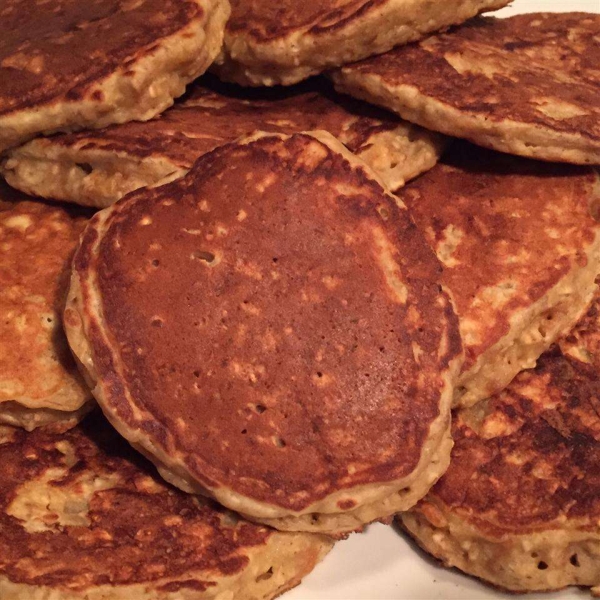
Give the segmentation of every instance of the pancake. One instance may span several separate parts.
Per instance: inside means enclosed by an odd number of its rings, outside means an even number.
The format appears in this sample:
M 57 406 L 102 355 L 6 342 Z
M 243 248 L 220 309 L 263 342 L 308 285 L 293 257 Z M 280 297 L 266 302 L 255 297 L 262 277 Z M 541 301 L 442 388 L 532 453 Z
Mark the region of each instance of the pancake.
M 525 160 L 459 143 L 449 151 L 447 158 L 426 174 L 403 189 L 400 195 L 444 266 L 443 282 L 452 294 L 459 318 L 465 358 L 455 395 L 455 405 L 469 406 L 503 389 L 520 370 L 533 367 L 537 358 L 559 337 L 567 333 L 587 309 L 596 286 L 594 280 L 600 271 L 600 224 L 591 216 L 597 214 L 600 197 L 598 174 L 590 168 Z
M 600 414 L 598 404 L 600 381 L 597 369 L 561 353 L 555 348 L 542 356 L 534 370 L 522 372 L 503 393 L 472 408 L 459 411 L 453 426 L 454 446 L 450 468 L 422 503 L 400 517 L 403 525 L 422 547 L 445 563 L 509 591 L 549 591 L 572 585 L 593 587 L 595 594 L 600 593 Z
M 70 345 L 85 369 L 102 409 L 120 433 L 155 462 L 165 479 L 187 491 L 207 495 L 250 518 L 283 529 L 343 534 L 416 503 L 447 467 L 451 444 L 448 432 L 454 379 L 462 358 L 457 322 L 449 299 L 439 286 L 440 265 L 406 211 L 380 184 L 367 166 L 324 131 L 310 134 L 257 134 L 201 156 L 187 176 L 164 186 L 136 191 L 92 218 L 76 256 L 65 320 Z
M 212 599 L 259 600 L 270 599 L 295 586 L 331 548 L 332 543 L 325 536 L 279 532 L 246 522 L 210 502 L 180 492 L 162 482 L 150 465 L 130 449 L 101 417 L 94 415 L 73 430 L 62 434 L 37 431 L 31 434 L 7 427 L 0 427 L 0 469 L 3 484 L 0 491 L 0 596 L 5 600 L 131 600 L 159 600 Z
M 485 147 L 513 154 L 545 160 L 581 164 L 600 164 L 600 106 L 598 90 L 600 85 L 600 45 L 598 41 L 600 14 L 578 13 L 533 13 L 502 19 L 492 17 L 478 18 L 448 33 L 431 37 L 417 44 L 395 49 L 381 56 L 348 66 L 333 74 L 337 89 L 395 111 L 404 118 L 427 128 L 466 139 Z
M 323 79 L 287 92 L 249 93 L 204 79 L 185 100 L 149 122 L 132 122 L 103 129 L 37 139 L 11 152 L 2 170 L 10 185 L 39 196 L 99 207 L 107 206 L 134 189 L 156 183 L 164 178 L 184 174 L 198 157 L 220 145 L 259 129 L 287 133 L 318 129 L 327 130 L 376 170 L 393 191 L 435 164 L 443 146 L 442 137 L 401 120 L 389 113 L 336 94 Z
M 70 280 L 70 261 L 86 221 L 84 217 L 72 215 L 63 208 L 30 201 L 24 195 L 11 190 L 4 184 L 0 184 L 0 315 L 0 424 L 6 423 L 30 430 L 42 426 L 60 430 L 74 426 L 92 406 L 92 395 L 79 373 L 62 330 L 62 315 Z
M 89 0 L 85 2 L 74 0 L 4 0 L 0 12 L 0 151 L 24 142 L 40 134 L 103 126 L 134 120 L 147 120 L 171 105 L 174 98 L 182 94 L 186 85 L 206 70 L 221 47 L 225 22 L 229 14 L 229 6 L 226 0 Z
M 231 0 L 232 14 L 227 24 L 223 48 L 213 67 L 221 78 L 245 85 L 258 86 L 289 85 L 325 70 L 390 50 L 394 46 L 417 40 L 430 33 L 464 21 L 482 12 L 504 7 L 508 0 L 454 0 L 443 3 L 420 0 L 332 0 L 300 3 L 289 0 L 274 2 L 267 0 Z

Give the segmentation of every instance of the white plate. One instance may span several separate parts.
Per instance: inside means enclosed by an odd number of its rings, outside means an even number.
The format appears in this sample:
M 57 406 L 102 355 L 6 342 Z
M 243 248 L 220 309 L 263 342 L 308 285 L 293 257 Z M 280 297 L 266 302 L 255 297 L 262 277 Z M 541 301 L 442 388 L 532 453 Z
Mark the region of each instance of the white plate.
M 439 567 L 394 528 L 377 524 L 369 527 L 366 533 L 352 535 L 348 540 L 338 543 L 332 551 L 310 576 L 298 587 L 284 596 L 285 600 L 494 600 L 515 598 L 515 596 L 500 593 L 454 570 L 450 571 Z M 495 13 L 504 16 L 527 12 L 544 11 L 560 12 L 566 11 L 600 12 L 600 0 L 516 0 L 512 5 Z M 521 596 L 525 600 L 577 600 L 590 597 L 590 593 L 572 588 L 562 592 Z

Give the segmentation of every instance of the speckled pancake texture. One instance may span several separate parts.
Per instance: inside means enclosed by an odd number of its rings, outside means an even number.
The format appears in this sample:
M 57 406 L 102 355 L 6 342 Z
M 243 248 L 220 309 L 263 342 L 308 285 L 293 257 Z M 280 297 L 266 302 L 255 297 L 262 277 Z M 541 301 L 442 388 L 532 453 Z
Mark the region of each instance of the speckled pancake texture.
M 38 431 L 31 434 L 0 425 L 0 531 L 0 596 L 5 600 L 206 600 L 210 599 L 269 600 L 299 583 L 331 547 L 331 542 L 319 535 L 282 533 L 246 522 L 211 503 L 183 493 L 165 484 L 150 465 L 130 448 L 99 415 L 93 415 L 75 429 L 63 434 Z
M 444 2 L 430 2 L 423 0 L 326 0 L 318 2 L 298 2 L 291 0 L 232 0 L 232 15 L 227 24 L 223 48 L 213 67 L 221 78 L 247 85 L 259 85 L 292 84 L 324 70 L 388 51 L 395 46 L 419 39 L 430 33 L 464 21 L 482 12 L 504 7 L 508 0 L 451 0 Z
M 594 281 L 600 270 L 600 225 L 592 215 L 597 215 L 600 190 L 598 174 L 593 169 L 521 159 L 481 149 L 466 143 L 459 143 L 450 149 L 445 159 L 429 172 L 403 189 L 400 195 L 444 266 L 442 280 L 455 301 L 465 353 L 465 358 L 455 395 L 455 405 L 469 406 L 503 389 L 520 370 L 533 367 L 537 358 L 560 336 L 568 332 L 587 309 L 596 288 Z
M 155 461 L 164 477 L 185 490 L 205 494 L 251 518 L 284 529 L 342 533 L 416 503 L 446 468 L 451 444 L 448 432 L 454 377 L 462 357 L 457 322 L 450 302 L 439 286 L 440 265 L 404 208 L 381 186 L 369 169 L 330 135 L 323 133 L 284 135 L 257 134 L 202 156 L 187 176 L 165 186 L 135 192 L 98 214 L 87 228 L 77 255 L 65 319 L 70 344 L 86 370 L 102 408 L 121 434 Z
M 221 47 L 225 22 L 231 10 L 226 0 L 34 0 L 4 0 L 0 9 L 0 151 L 28 140 L 38 134 L 92 127 L 102 127 L 112 123 L 149 119 L 172 104 L 173 98 L 182 94 L 187 84 L 206 70 Z
M 563 354 L 555 347 L 541 357 L 535 369 L 523 372 L 500 394 L 472 408 L 459 411 L 453 425 L 454 446 L 450 468 L 422 503 L 401 517 L 404 526 L 426 550 L 444 562 L 510 591 L 555 590 L 569 585 L 590 586 L 596 594 L 600 593 L 600 470 L 600 377 L 595 367 Z M 596 317 L 596 336 L 599 323 Z
M 562 351 L 565 355 L 589 365 L 593 369 L 600 372 L 600 294 L 597 293 L 587 312 L 567 335 L 559 340 L 559 344 Z
M 213 80 L 204 78 L 185 99 L 158 117 L 148 122 L 132 122 L 103 129 L 39 138 L 11 151 L 1 170 L 11 185 L 39 196 L 99 207 L 107 206 L 134 189 L 156 183 L 164 178 L 184 174 L 198 157 L 220 145 L 251 133 L 257 129 L 285 133 L 321 129 L 331 133 L 378 172 L 392 191 L 434 165 L 442 149 L 444 137 L 401 120 L 392 114 L 333 92 L 327 80 L 319 79 L 299 87 L 282 90 L 257 91 L 219 85 Z
M 92 398 L 91 393 L 79 374 L 62 329 L 62 316 L 70 279 L 70 262 L 87 219 L 69 213 L 63 208 L 32 201 L 1 183 L 0 193 L 0 422 L 31 429 L 42 426 L 60 429 L 72 427 L 89 409 Z
M 431 129 L 466 139 L 489 148 L 536 159 L 581 164 L 600 164 L 600 43 L 598 39 L 600 28 L 600 14 L 582 13 L 534 13 L 499 19 L 493 17 L 479 18 L 449 32 L 343 68 L 333 75 L 338 89 L 393 110 L 406 119 Z

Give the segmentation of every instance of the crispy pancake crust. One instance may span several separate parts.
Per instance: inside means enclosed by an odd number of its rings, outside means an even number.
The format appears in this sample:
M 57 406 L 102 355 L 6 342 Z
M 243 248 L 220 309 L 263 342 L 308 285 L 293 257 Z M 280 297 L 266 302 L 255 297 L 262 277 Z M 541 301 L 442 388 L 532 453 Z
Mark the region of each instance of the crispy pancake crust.
M 560 348 L 564 354 L 589 365 L 600 373 L 600 295 L 596 294 L 593 301 L 584 317 L 577 324 L 575 328 L 559 341 Z
M 598 90 L 600 83 L 600 45 L 597 40 L 600 23 L 600 15 L 584 13 L 535 13 L 506 18 L 478 18 L 451 32 L 429 38 L 420 43 L 396 49 L 384 55 L 345 67 L 332 76 L 338 89 L 395 111 L 404 118 L 428 128 L 458 137 L 463 137 L 488 148 L 539 159 L 580 164 L 600 164 L 600 106 Z
M 76 0 L 6 0 L 0 10 L 0 151 L 28 140 L 37 134 L 104 126 L 136 119 L 146 120 L 167 108 L 175 97 L 183 93 L 186 85 L 206 70 L 221 47 L 224 25 L 230 10 L 226 0 L 89 0 L 83 3 Z
M 182 600 L 224 598 L 240 600 L 269 600 L 300 582 L 331 547 L 331 541 L 320 535 L 281 533 L 243 521 L 209 501 L 186 495 L 162 482 L 151 465 L 134 452 L 99 415 L 93 415 L 78 427 L 62 435 L 39 431 L 29 434 L 7 427 L 0 427 L 0 469 L 2 480 L 0 496 L 0 596 L 6 600 L 131 600 Z
M 508 0 L 455 0 L 444 2 L 427 2 L 423 0 L 330 0 L 318 2 L 296 2 L 292 0 L 232 0 L 232 16 L 227 25 L 223 49 L 212 68 L 224 79 L 247 85 L 288 85 L 330 68 L 388 51 L 395 46 L 419 39 L 429 33 L 464 21 L 482 12 L 504 7 Z
M 123 435 L 152 458 L 169 481 L 189 491 L 211 495 L 230 508 L 280 528 L 341 533 L 414 504 L 446 468 L 450 447 L 448 428 L 454 376 L 462 358 L 456 316 L 438 281 L 441 267 L 405 210 L 377 181 L 367 167 L 327 133 L 285 135 L 259 134 L 202 156 L 185 178 L 161 187 L 135 192 L 93 218 L 75 258 L 70 300 L 65 315 L 69 343 L 95 385 L 94 392 L 107 416 Z
M 149 122 L 132 122 L 92 132 L 88 131 L 37 139 L 12 151 L 1 170 L 11 185 L 39 196 L 99 207 L 108 206 L 129 192 L 175 174 L 183 175 L 198 157 L 220 145 L 251 133 L 257 129 L 286 133 L 318 129 L 330 132 L 377 171 L 389 188 L 395 190 L 435 164 L 443 147 L 443 137 L 403 121 L 390 113 L 337 94 L 331 90 L 325 79 L 293 89 L 253 93 L 205 79 L 185 100 Z
M 456 305 L 466 356 L 455 397 L 455 405 L 468 406 L 501 390 L 521 369 L 533 367 L 536 360 L 558 337 L 567 333 L 587 309 L 596 286 L 594 280 L 600 269 L 600 226 L 592 215 L 597 213 L 600 191 L 597 172 L 588 168 L 529 161 L 458 143 L 442 163 L 403 189 L 400 195 L 444 266 L 443 282 L 452 294 Z
M 426 550 L 442 560 L 448 566 L 454 566 L 500 587 L 513 591 L 553 590 L 570 585 L 600 586 L 600 407 L 599 403 L 600 377 L 596 368 L 562 354 L 555 348 L 542 356 L 534 370 L 522 372 L 503 393 L 472 408 L 459 411 L 453 425 L 454 446 L 450 468 L 422 503 L 401 517 L 404 526 Z
M 91 406 L 92 394 L 81 377 L 69 349 L 62 328 L 62 318 L 70 277 L 70 262 L 86 220 L 59 207 L 28 201 L 27 197 L 0 185 L 0 198 L 4 200 L 0 206 L 0 345 L 0 422 L 31 429 L 42 426 L 64 429 L 74 426 Z

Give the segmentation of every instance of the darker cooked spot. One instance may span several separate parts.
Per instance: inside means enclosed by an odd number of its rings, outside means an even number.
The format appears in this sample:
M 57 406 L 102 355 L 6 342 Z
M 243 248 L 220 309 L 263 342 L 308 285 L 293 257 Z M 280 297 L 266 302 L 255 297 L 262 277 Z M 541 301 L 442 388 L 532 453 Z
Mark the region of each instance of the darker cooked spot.
M 80 100 L 84 98 L 83 94 L 81 90 L 76 88 L 68 91 L 67 90 L 66 97 L 69 100 Z
M 87 174 L 91 174 L 93 170 L 93 167 L 88 163 L 76 163 L 76 166 Z
M 160 265 L 160 261 L 158 259 L 154 259 L 153 261 L 152 259 L 152 266 L 157 267 Z
M 186 580 L 184 581 L 178 581 L 170 582 L 166 584 L 162 585 L 157 588 L 159 591 L 168 592 L 175 592 L 179 591 L 183 589 L 189 589 L 194 590 L 200 592 L 204 592 L 210 587 L 216 586 L 216 582 L 208 582 L 193 580 Z
M 508 51 L 513 51 L 519 49 L 527 48 L 531 46 L 532 44 L 531 42 L 523 40 L 517 40 L 519 41 L 514 41 L 508 42 L 504 44 L 504 48 Z
M 258 414 L 262 414 L 268 409 L 263 405 L 259 404 L 255 406 L 255 409 Z
M 596 221 L 600 220 L 600 200 L 592 200 L 590 203 L 590 212 L 592 216 Z
M 339 501 L 338 500 L 337 506 L 342 510 L 349 510 L 355 507 L 356 506 L 356 502 L 350 499 Z
M 537 566 L 538 569 L 541 570 L 545 570 L 548 568 L 548 564 L 544 561 L 540 561 Z

